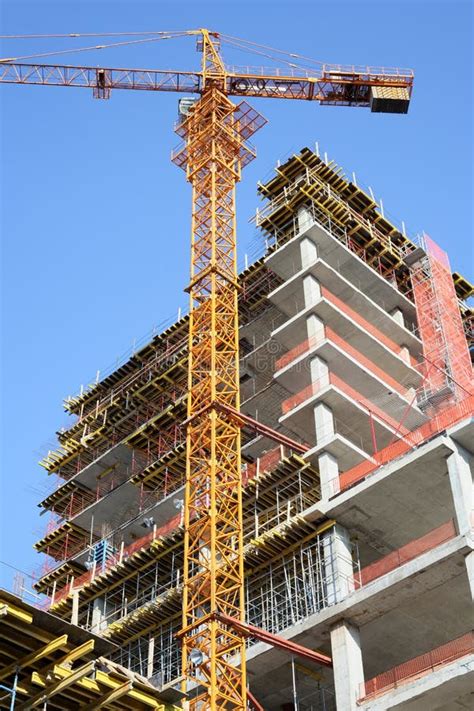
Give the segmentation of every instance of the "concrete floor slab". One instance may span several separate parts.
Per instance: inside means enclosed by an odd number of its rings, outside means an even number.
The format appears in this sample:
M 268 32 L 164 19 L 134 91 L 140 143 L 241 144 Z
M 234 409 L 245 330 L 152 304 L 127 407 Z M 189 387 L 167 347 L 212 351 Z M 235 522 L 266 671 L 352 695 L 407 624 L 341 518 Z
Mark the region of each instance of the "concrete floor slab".
M 305 518 L 318 520 L 323 515 L 334 518 L 360 540 L 368 543 L 379 555 L 388 553 L 425 534 L 453 518 L 455 513 L 453 500 L 449 483 L 446 459 L 453 451 L 453 446 L 448 437 L 440 435 L 401 458 L 381 467 L 359 483 L 329 500 L 321 501 L 305 512 Z M 365 560 L 363 565 L 372 561 Z

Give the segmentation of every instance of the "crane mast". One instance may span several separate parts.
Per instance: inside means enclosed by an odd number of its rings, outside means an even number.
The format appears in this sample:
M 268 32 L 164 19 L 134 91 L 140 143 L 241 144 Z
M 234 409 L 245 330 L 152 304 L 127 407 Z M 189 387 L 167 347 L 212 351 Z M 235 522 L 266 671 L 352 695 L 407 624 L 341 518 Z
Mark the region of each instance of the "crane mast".
M 239 410 L 239 375 L 235 187 L 240 178 L 242 165 L 254 156 L 242 137 L 261 125 L 257 112 L 242 111 L 223 93 L 225 71 L 213 41 L 206 32 L 203 36 L 203 92 L 187 117 L 176 130 L 186 141 L 173 160 L 184 168 L 192 189 L 191 263 L 187 425 L 183 614 L 183 671 L 202 689 L 190 700 L 193 708 L 246 709 L 245 643 L 242 633 L 220 621 L 217 612 L 244 622 L 241 458 L 240 451 L 240 425 L 228 415 L 227 407 Z
M 244 101 L 237 105 L 230 100 L 230 96 L 310 100 L 329 105 L 370 107 L 372 111 L 407 113 L 413 81 L 411 70 L 325 65 L 319 71 L 257 72 L 226 68 L 221 57 L 219 35 L 202 29 L 184 33 L 197 36 L 202 57 L 201 72 L 106 68 L 16 63 L 15 58 L 0 59 L 0 83 L 51 85 L 92 88 L 95 98 L 108 99 L 112 89 L 190 92 L 200 95 L 175 129 L 184 142 L 172 155 L 173 162 L 184 170 L 192 189 L 191 276 L 188 288 L 190 308 L 186 448 L 186 479 L 184 513 L 184 576 L 182 629 L 183 671 L 190 709 L 223 709 L 244 711 L 247 707 L 245 652 L 244 586 L 241 454 L 239 407 L 238 293 L 237 275 L 235 190 L 243 169 L 256 155 L 246 140 L 267 121 Z

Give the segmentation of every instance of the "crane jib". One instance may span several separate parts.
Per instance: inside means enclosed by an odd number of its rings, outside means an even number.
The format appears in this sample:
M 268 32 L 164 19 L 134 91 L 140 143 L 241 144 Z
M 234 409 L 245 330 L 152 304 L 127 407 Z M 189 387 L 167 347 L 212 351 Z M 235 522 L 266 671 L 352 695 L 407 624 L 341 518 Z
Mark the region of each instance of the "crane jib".
M 398 100 L 403 100 L 407 108 L 413 81 L 413 76 L 400 74 L 375 74 L 356 72 L 350 74 L 330 71 L 314 77 L 306 76 L 278 76 L 242 74 L 225 74 L 225 93 L 229 96 L 310 100 L 318 100 L 321 104 L 363 106 L 372 106 L 373 96 L 377 88 L 395 92 Z M 93 89 L 96 98 L 108 98 L 112 89 L 158 91 L 201 94 L 203 90 L 203 78 L 201 72 L 168 71 L 143 69 L 107 68 L 16 63 L 4 59 L 0 64 L 0 83 L 81 87 Z

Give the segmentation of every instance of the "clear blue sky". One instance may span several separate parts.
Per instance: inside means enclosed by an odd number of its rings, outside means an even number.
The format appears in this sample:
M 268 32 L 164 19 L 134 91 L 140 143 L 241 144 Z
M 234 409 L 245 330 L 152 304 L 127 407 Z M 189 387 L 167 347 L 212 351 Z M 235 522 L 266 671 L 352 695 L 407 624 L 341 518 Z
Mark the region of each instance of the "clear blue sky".
M 28 572 L 41 562 L 31 547 L 46 523 L 36 507 L 47 477 L 36 461 L 54 441 L 54 432 L 68 421 L 61 404 L 63 397 L 74 393 L 155 325 L 187 303 L 182 291 L 188 276 L 190 193 L 181 171 L 169 162 L 170 149 L 179 141 L 172 131 L 178 100 L 177 95 L 115 91 L 110 101 L 93 101 L 89 90 L 45 87 L 0 86 L 2 109 L 2 293 L 3 297 L 1 559 Z M 350 174 L 352 170 L 383 199 L 386 210 L 405 222 L 412 235 L 424 228 L 450 254 L 452 266 L 472 278 L 472 54 L 472 2 L 410 0 L 367 2 L 311 1 L 194 2 L 70 0 L 62 2 L 3 0 L 2 34 L 93 32 L 186 29 L 202 26 L 329 62 L 412 67 L 417 72 L 413 101 L 408 116 L 371 114 L 369 110 L 321 107 L 303 102 L 255 101 L 255 105 L 270 121 L 255 138 L 259 158 L 246 169 L 238 194 L 240 251 L 246 251 L 254 231 L 248 220 L 257 205 L 255 182 L 270 170 L 278 158 L 316 141 Z M 192 38 L 58 57 L 58 63 L 188 69 L 199 67 Z M 71 46 L 71 40 L 4 41 L 1 56 L 15 56 Z M 0 565 L 1 583 L 9 583 L 13 572 Z M 77 47 L 89 44 L 88 40 L 76 39 Z M 250 61 L 235 54 L 231 61 Z

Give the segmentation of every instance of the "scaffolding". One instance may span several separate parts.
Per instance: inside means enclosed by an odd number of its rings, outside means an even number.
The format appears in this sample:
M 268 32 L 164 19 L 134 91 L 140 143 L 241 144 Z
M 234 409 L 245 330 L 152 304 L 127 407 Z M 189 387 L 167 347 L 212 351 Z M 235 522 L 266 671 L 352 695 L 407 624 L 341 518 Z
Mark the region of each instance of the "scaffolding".
M 458 402 L 473 393 L 472 366 L 457 297 L 447 254 L 428 236 L 424 235 L 420 241 L 420 248 L 407 256 L 407 261 L 412 264 L 411 277 L 418 319 L 418 326 L 423 344 L 424 362 L 424 381 L 418 399 L 421 406 L 433 414 L 443 405 Z

